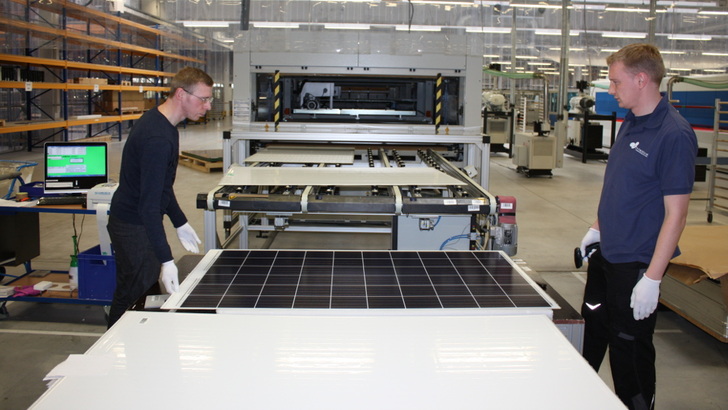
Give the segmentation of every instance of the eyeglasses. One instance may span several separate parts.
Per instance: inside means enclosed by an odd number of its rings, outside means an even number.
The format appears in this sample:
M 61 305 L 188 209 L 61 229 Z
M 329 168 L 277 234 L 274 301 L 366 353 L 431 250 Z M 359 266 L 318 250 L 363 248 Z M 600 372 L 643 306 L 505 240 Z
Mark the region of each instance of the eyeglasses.
M 208 103 L 212 104 L 213 100 L 214 102 L 214 97 L 200 97 L 194 94 L 183 88 L 182 88 L 185 92 L 197 98 L 203 102 L 204 103 Z

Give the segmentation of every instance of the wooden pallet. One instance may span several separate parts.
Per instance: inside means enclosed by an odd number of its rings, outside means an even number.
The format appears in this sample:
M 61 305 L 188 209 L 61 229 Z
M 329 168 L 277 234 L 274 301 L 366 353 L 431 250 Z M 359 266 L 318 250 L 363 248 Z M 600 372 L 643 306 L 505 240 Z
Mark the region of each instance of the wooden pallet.
M 205 172 L 222 171 L 223 165 L 222 160 L 217 157 L 212 157 L 205 155 L 205 151 L 195 151 L 185 152 L 183 151 L 179 156 L 179 164 L 194 169 Z

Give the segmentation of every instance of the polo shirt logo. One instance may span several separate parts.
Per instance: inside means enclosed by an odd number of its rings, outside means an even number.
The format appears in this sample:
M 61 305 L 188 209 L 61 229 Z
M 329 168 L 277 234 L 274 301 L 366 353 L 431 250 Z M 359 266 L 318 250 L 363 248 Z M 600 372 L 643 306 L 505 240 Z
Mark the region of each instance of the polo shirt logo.
M 639 142 L 632 142 L 628 145 L 630 145 L 630 148 L 634 150 L 638 153 L 646 158 L 650 155 L 649 154 L 643 150 L 638 147 L 639 146 Z

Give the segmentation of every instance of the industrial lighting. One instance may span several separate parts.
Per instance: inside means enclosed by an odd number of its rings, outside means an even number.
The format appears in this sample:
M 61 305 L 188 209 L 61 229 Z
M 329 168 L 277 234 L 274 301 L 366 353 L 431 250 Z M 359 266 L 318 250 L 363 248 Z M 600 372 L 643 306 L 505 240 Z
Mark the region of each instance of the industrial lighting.
M 669 40 L 678 40 L 701 41 L 708 41 L 712 39 L 712 37 L 711 36 L 703 35 L 681 34 L 668 34 L 668 36 L 667 36 Z
M 548 9 L 560 9 L 563 7 L 560 5 L 540 4 L 531 4 L 521 3 L 523 4 L 515 3 L 509 3 L 510 7 L 519 8 L 527 8 Z
M 221 28 L 225 28 L 229 27 L 230 23 L 229 21 L 205 21 L 202 20 L 198 21 L 176 21 L 184 25 L 184 27 L 202 27 Z
M 396 25 L 395 28 L 396 31 L 413 31 L 432 32 L 436 32 L 441 31 L 442 27 L 441 26 L 421 25 Z
M 540 57 L 534 56 L 529 56 L 521 55 L 523 56 L 516 55 L 516 58 L 519 59 L 537 59 Z
M 525 64 L 529 65 L 538 66 L 550 66 L 551 64 L 552 63 L 542 62 L 528 62 Z
M 570 51 L 577 52 L 586 50 L 584 48 L 574 47 L 570 47 L 569 50 Z M 561 51 L 562 49 L 562 47 L 550 47 L 549 50 L 552 51 Z
M 709 56 L 715 56 L 728 57 L 728 53 L 707 52 L 706 52 L 702 52 L 702 55 Z
M 661 50 L 660 53 L 662 54 L 679 55 L 683 55 L 686 53 L 683 51 L 671 51 Z
M 472 33 L 495 33 L 493 34 L 502 33 L 509 33 L 511 32 L 511 28 L 498 27 L 467 27 L 465 32 Z
M 595 5 L 587 4 L 574 4 L 572 7 L 577 10 L 592 10 L 603 11 L 606 9 L 606 5 L 601 5 L 593 4 Z
M 534 31 L 536 35 L 545 35 L 556 36 L 560 36 L 562 33 L 560 29 L 538 29 Z M 578 36 L 579 32 L 575 30 L 570 30 L 569 35 L 570 36 Z
M 483 55 L 483 58 L 497 58 L 501 56 L 498 55 Z
M 613 7 L 607 7 L 606 6 L 605 11 L 624 12 L 626 12 L 643 13 L 651 11 L 647 9 L 633 8 Z
M 628 32 L 602 32 L 602 37 L 613 38 L 625 38 L 638 39 L 642 39 L 646 38 L 646 33 Z
M 704 69 L 703 71 L 707 72 L 716 73 L 723 73 L 727 70 L 723 69 Z
M 368 24 L 348 23 L 328 23 L 324 24 L 324 29 L 330 29 L 351 30 L 368 30 L 372 27 Z
M 655 12 L 660 13 L 676 13 L 693 14 L 697 14 L 699 10 L 700 9 L 694 8 L 682 8 L 670 7 L 670 8 L 658 10 Z
M 658 5 L 669 6 L 676 6 L 697 7 L 716 7 L 716 2 L 699 2 L 685 1 L 663 0 L 659 0 L 655 3 Z
M 689 72 L 693 70 L 690 68 L 677 68 L 671 67 L 670 70 L 679 71 L 684 71 Z
M 300 27 L 300 23 L 288 22 L 252 22 L 252 25 L 257 28 L 289 28 L 294 29 Z
M 719 15 L 728 16 L 728 11 L 720 11 L 706 10 L 702 10 L 698 12 L 698 14 L 703 15 Z
M 410 2 L 415 3 L 424 4 L 443 5 L 454 6 L 452 5 L 472 6 L 475 4 L 472 2 L 455 2 L 447 1 L 425 0 L 413 0 Z M 402 0 L 402 2 L 407 2 L 407 0 Z M 365 0 L 360 0 L 363 1 Z

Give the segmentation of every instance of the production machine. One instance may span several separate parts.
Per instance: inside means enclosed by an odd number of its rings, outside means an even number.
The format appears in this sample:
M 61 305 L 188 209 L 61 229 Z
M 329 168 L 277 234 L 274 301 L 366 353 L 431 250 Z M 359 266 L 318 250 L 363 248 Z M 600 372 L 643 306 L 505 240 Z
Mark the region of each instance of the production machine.
M 539 175 L 552 176 L 552 169 L 563 167 L 563 140 L 558 133 L 552 133 L 546 114 L 545 101 L 549 101 L 548 94 L 548 83 L 544 79 L 544 90 L 542 96 L 536 96 L 532 99 L 522 98 L 521 114 L 519 122 L 519 129 L 514 135 L 513 162 L 516 166 L 517 172 L 522 173 L 528 177 Z M 528 111 L 537 111 L 539 119 L 532 122 L 528 121 Z
M 247 248 L 248 231 L 262 231 L 272 234 L 289 231 L 363 233 L 382 233 L 391 235 L 391 249 L 455 249 L 462 250 L 495 249 L 514 255 L 517 249 L 516 203 L 514 198 L 493 196 L 472 179 L 467 172 L 453 165 L 439 149 L 380 146 L 373 145 L 365 147 L 339 145 L 326 147 L 319 145 L 298 146 L 269 144 L 244 160 L 247 166 L 232 165 L 215 190 L 197 195 L 197 207 L 206 210 L 205 228 L 206 239 L 215 226 L 214 213 L 217 209 L 231 211 L 240 215 L 240 248 Z
M 586 80 L 577 81 L 578 94 L 570 99 L 569 112 L 562 116 L 567 118 L 560 119 L 555 126 L 556 133 L 564 136 L 567 143 L 564 152 L 579 158 L 584 162 L 588 159 L 599 159 L 603 160 L 608 158 L 608 154 L 601 150 L 603 143 L 604 126 L 598 122 L 602 120 L 611 121 L 611 141 L 614 142 L 616 127 L 616 115 L 599 115 L 594 112 L 595 101 L 594 97 L 584 93 L 588 86 Z
M 509 106 L 507 99 L 503 94 L 497 92 L 487 91 L 482 93 L 483 109 L 483 135 L 490 138 L 491 152 L 505 152 L 512 156 L 514 120 L 514 108 Z
M 254 121 L 273 121 L 276 98 L 281 106 L 281 121 L 310 122 L 341 122 L 408 124 L 434 124 L 436 77 L 369 76 L 343 75 L 308 75 L 288 74 L 280 76 L 278 88 L 275 75 L 268 73 L 258 73 L 255 78 L 256 95 Z M 457 125 L 461 123 L 458 110 L 462 103 L 459 99 L 460 80 L 456 77 L 441 78 L 442 110 L 442 124 Z M 274 94 L 277 88 L 280 95 Z

